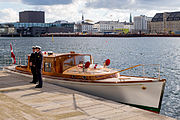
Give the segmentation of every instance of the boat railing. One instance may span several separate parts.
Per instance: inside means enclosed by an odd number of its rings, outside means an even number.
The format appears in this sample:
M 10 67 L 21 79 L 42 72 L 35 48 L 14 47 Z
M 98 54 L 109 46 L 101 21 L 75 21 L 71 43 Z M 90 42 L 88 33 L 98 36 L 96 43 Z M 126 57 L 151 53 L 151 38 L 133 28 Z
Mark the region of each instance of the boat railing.
M 1 60 L 0 58 L 0 69 L 3 69 L 3 67 L 9 66 L 13 65 L 13 58 L 10 57 L 12 56 L 3 55 L 5 56 L 2 56 Z M 23 56 L 16 56 L 16 61 L 15 65 L 21 65 L 19 66 L 23 65 L 27 65 L 28 63 L 27 64 L 28 60 L 27 55 Z
M 157 66 L 158 70 L 156 71 L 158 76 L 155 77 L 158 79 L 160 79 L 160 64 L 141 64 L 133 66 L 132 65 L 128 68 L 121 70 L 115 69 L 117 72 L 118 73 L 120 74 L 121 72 L 129 70 L 132 70 L 133 68 L 142 67 L 142 73 L 141 77 L 145 78 L 146 77 L 147 77 L 145 70 L 145 67 L 148 66 Z M 134 71 L 133 70 L 133 72 L 134 72 Z M 150 72 L 150 71 L 149 70 L 149 72 Z

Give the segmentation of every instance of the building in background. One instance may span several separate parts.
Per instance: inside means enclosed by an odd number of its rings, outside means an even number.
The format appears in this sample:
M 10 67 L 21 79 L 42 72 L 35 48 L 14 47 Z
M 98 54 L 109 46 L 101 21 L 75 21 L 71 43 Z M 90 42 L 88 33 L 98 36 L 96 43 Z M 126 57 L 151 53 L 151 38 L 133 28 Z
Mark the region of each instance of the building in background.
M 50 33 L 73 33 L 74 31 L 74 27 L 75 23 L 56 23 L 58 22 L 50 23 L 21 23 L 17 22 L 15 23 L 5 23 L 1 24 L 0 29 L 0 34 L 5 35 L 9 35 L 11 33 L 11 34 L 19 36 L 40 36 L 41 34 Z M 11 27 L 11 31 L 13 31 L 14 28 L 14 32 L 13 33 L 11 32 L 4 32 L 8 30 L 6 29 L 10 29 Z
M 42 11 L 24 11 L 19 13 L 19 22 L 11 23 L 5 23 L 0 25 L 5 26 L 9 26 L 9 29 L 7 31 L 7 28 L 5 27 L 0 27 L 0 34 L 5 34 L 5 30 L 7 35 L 11 33 L 18 36 L 40 36 L 41 34 L 50 33 L 73 33 L 74 31 L 74 27 L 75 23 L 69 23 L 68 21 L 62 20 L 57 21 L 53 23 L 45 23 L 45 18 L 44 14 L 46 14 Z M 15 29 L 13 33 L 13 28 Z M 7 32 L 9 30 L 8 34 Z
M 12 35 L 17 34 L 16 28 L 12 25 L 10 24 L 6 24 L 8 25 L 0 25 L 0 35 L 5 35 L 14 36 Z
M 128 22 L 124 22 L 124 28 L 127 29 L 128 29 L 129 33 L 133 33 L 134 27 L 134 26 L 133 22 L 127 23 Z
M 139 15 L 141 16 L 135 16 L 134 19 L 134 32 L 137 33 L 146 33 L 147 31 L 147 16 L 143 15 Z
M 130 12 L 130 16 L 129 23 L 133 23 L 132 20 L 132 16 Z
M 123 22 L 115 21 L 100 21 L 96 23 L 95 22 L 94 29 L 95 29 L 99 32 L 106 33 L 112 33 L 116 31 L 114 30 L 123 29 L 124 29 L 124 23 Z
M 51 26 L 47 27 L 47 29 L 46 33 L 73 33 L 74 31 L 74 29 L 75 23 L 70 23 L 68 21 L 64 22 L 60 22 L 49 23 L 47 23 Z
M 82 17 L 81 21 L 80 21 L 76 24 L 75 24 L 74 28 L 74 32 L 80 34 L 78 33 L 83 34 L 92 34 L 94 32 L 93 29 L 93 25 L 94 25 L 92 20 L 87 19 L 85 20 L 84 21 L 84 16 L 82 13 Z
M 93 28 L 93 32 L 94 31 L 107 34 L 109 33 L 112 34 L 125 34 L 132 33 L 132 32 L 134 28 L 134 27 L 133 23 L 130 19 L 131 23 L 130 22 L 126 22 L 112 21 L 100 21 L 94 24 Z
M 87 33 L 92 34 L 93 30 L 93 24 L 87 22 L 83 22 L 81 25 L 82 29 L 82 33 Z
M 180 34 L 180 12 L 166 12 L 162 13 L 156 13 L 156 15 L 152 18 L 151 25 L 151 31 L 152 33 L 161 34 Z
M 5 35 L 12 36 L 10 35 L 23 36 L 41 36 L 42 34 L 51 33 L 73 33 L 79 34 L 83 33 L 88 34 L 122 34 L 137 33 L 142 34 L 140 33 L 151 34 L 180 34 L 180 12 L 172 12 L 158 13 L 153 17 L 148 17 L 144 15 L 139 16 L 135 16 L 133 22 L 131 12 L 130 15 L 129 22 L 125 22 L 113 21 L 101 21 L 94 23 L 92 20 L 88 19 L 84 20 L 84 15 L 82 15 L 82 19 L 76 24 L 73 22 L 69 23 L 68 21 L 63 20 L 59 20 L 52 23 L 45 23 L 45 12 L 43 11 L 21 11 L 23 12 L 19 12 L 19 22 L 9 23 L 1 23 L 0 26 L 0 35 Z
M 75 33 L 79 33 L 82 32 L 82 24 L 80 23 L 76 23 L 74 26 L 74 31 Z
M 23 12 L 19 12 L 19 22 L 22 23 L 45 23 L 45 12 L 43 11 L 21 11 Z
M 151 22 L 153 17 L 147 17 L 147 32 L 146 33 L 150 34 L 151 32 Z
M 163 17 L 163 13 L 156 13 L 156 15 L 152 18 L 151 25 L 151 33 L 155 33 L 159 34 L 160 33 L 164 33 L 164 26 Z

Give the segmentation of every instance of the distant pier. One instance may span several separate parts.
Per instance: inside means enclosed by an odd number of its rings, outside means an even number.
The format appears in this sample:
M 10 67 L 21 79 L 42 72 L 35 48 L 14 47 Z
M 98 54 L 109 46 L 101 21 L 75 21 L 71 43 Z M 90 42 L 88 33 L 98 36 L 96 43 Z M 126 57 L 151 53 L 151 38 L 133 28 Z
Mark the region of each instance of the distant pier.
M 18 120 L 57 120 L 61 119 L 70 120 L 176 120 L 173 118 L 167 117 L 163 115 L 157 114 L 136 108 L 126 105 L 111 101 L 101 98 L 89 95 L 69 89 L 48 83 L 44 78 L 44 87 L 40 89 L 34 88 L 36 84 L 32 84 L 28 83 L 32 80 L 32 75 L 25 75 L 19 74 L 21 73 L 16 74 L 12 72 L 4 71 L 0 71 L 0 120 L 5 120 L 9 119 Z
M 180 37 L 180 34 L 83 34 L 67 33 L 50 33 L 48 34 L 42 34 L 37 36 L 27 35 L 0 35 L 0 37 L 53 37 L 51 36 L 56 37 Z
M 70 34 L 55 34 L 51 33 L 53 34 L 42 34 L 41 37 L 53 37 L 51 36 L 58 37 L 180 37 L 180 34 L 176 35 L 168 34 L 72 34 L 74 33 Z

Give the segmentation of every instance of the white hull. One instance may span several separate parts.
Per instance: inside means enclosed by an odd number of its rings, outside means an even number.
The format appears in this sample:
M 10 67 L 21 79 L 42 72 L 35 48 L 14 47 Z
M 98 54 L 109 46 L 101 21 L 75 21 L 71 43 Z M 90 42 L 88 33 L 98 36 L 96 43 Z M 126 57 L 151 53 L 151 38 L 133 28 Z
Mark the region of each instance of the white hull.
M 51 79 L 47 78 L 46 81 L 56 84 L 73 89 L 83 92 L 98 96 L 111 100 L 123 103 L 134 105 L 138 105 L 148 107 L 156 108 L 160 108 L 160 103 L 163 92 L 165 82 L 161 81 L 154 82 L 128 83 L 99 83 L 81 82 L 77 82 L 61 80 Z

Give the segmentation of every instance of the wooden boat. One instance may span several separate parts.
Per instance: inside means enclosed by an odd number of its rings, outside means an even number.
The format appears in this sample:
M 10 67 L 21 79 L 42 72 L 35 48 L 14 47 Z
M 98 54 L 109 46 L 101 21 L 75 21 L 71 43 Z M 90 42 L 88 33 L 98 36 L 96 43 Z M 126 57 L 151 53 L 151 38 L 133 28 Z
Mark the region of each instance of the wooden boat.
M 143 65 L 137 65 L 120 71 L 113 69 L 108 68 L 107 66 L 110 62 L 108 59 L 104 64 L 104 66 L 93 64 L 93 60 L 91 54 L 81 54 L 73 52 L 61 54 L 50 53 L 44 52 L 43 57 L 43 68 L 42 72 L 44 77 L 46 78 L 46 81 L 66 87 L 80 91 L 90 94 L 98 96 L 115 101 L 134 106 L 151 111 L 158 113 L 160 112 L 161 103 L 165 84 L 166 80 L 165 79 L 145 77 L 140 77 L 120 75 L 120 72 L 136 67 Z M 26 74 L 31 72 L 30 70 L 29 61 L 27 66 L 16 66 L 15 69 L 16 72 L 21 72 L 22 74 Z M 30 54 L 27 59 L 30 60 Z

